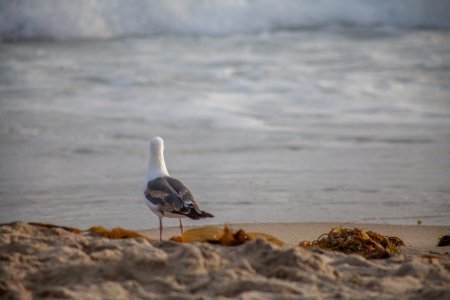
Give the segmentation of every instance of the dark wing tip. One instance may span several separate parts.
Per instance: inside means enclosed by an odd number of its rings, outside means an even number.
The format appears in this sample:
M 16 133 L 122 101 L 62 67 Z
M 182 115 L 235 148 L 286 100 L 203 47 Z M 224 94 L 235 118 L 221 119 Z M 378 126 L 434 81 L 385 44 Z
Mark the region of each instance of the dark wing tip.
M 215 216 L 207 212 L 203 211 L 201 213 L 202 217 L 206 217 L 211 218 Z
M 204 211 L 199 211 L 193 209 L 189 212 L 190 213 L 185 215 L 191 219 L 197 220 L 203 218 L 214 217 L 213 215 Z

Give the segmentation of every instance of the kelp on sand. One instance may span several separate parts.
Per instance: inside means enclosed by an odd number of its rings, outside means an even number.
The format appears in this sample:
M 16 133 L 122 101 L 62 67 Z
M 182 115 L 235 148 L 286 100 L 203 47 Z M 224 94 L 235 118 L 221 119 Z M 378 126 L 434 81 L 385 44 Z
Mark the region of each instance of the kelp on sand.
M 358 228 L 352 229 L 337 227 L 331 229 L 328 233 L 320 235 L 315 241 L 301 241 L 298 245 L 304 248 L 319 248 L 327 250 L 342 252 L 348 254 L 358 254 L 370 259 L 386 258 L 394 254 L 398 253 L 398 247 L 406 245 L 399 237 L 389 237 L 373 231 L 366 231 Z
M 206 242 L 214 244 L 218 244 L 228 246 L 240 245 L 244 243 L 258 238 L 263 239 L 273 244 L 280 246 L 285 245 L 282 241 L 271 235 L 258 232 L 247 232 L 241 229 L 233 231 L 230 225 L 226 225 L 222 228 L 217 226 L 205 226 L 186 230 L 182 236 L 175 236 L 171 238 L 172 241 L 188 243 L 195 242 Z
M 352 229 L 337 227 L 331 229 L 328 233 L 320 235 L 315 241 L 300 241 L 299 246 L 308 249 L 322 249 L 341 252 L 348 254 L 358 254 L 370 259 L 382 258 L 386 258 L 394 254 L 398 253 L 398 247 L 406 245 L 399 237 L 389 237 L 373 231 L 366 231 L 358 228 Z M 234 246 L 243 244 L 256 239 L 262 239 L 280 247 L 286 244 L 275 236 L 259 232 L 248 232 L 242 229 L 234 231 L 230 225 L 225 225 L 224 227 L 214 226 L 206 226 L 194 228 L 186 230 L 182 236 L 174 236 L 170 240 L 175 242 L 188 243 L 195 242 L 217 244 L 227 246 Z M 118 227 L 109 230 L 101 226 L 91 227 L 88 231 L 83 231 L 77 228 L 66 227 L 51 224 L 33 223 L 29 223 L 30 225 L 49 228 L 60 228 L 75 233 L 85 232 L 91 235 L 97 235 L 112 239 L 135 238 L 140 238 L 148 239 L 150 238 L 138 232 Z

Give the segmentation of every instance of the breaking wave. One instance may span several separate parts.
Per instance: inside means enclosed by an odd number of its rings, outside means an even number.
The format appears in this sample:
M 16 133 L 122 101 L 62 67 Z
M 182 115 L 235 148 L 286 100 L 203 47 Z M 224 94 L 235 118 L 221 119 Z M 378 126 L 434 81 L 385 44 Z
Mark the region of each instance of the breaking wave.
M 0 38 L 4 40 L 37 39 L 99 39 L 133 35 L 142 36 L 161 34 L 210 35 L 222 35 L 326 26 L 342 25 L 351 26 L 376 26 L 450 28 L 450 1 L 446 0 L 283 0 L 145 0 L 138 1 L 118 0 L 1 0 L 0 5 Z

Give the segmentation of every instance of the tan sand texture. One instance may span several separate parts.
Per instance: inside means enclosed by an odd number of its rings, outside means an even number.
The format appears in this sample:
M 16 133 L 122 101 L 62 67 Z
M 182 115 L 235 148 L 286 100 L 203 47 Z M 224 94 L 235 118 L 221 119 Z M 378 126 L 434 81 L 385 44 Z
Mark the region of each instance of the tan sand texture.
M 446 256 L 397 255 L 384 260 L 367 260 L 359 256 L 328 252 L 320 250 L 312 251 L 293 246 L 277 247 L 261 240 L 252 241 L 236 247 L 228 247 L 203 243 L 186 244 L 152 241 L 143 238 L 127 239 L 112 239 L 68 232 L 64 229 L 38 227 L 23 223 L 13 223 L 0 226 L 0 299 L 33 299 L 56 298 L 79 299 L 298 299 L 366 299 L 370 298 L 395 299 L 448 299 L 450 292 L 450 259 Z
M 440 253 L 450 252 L 450 247 L 436 247 L 439 237 L 450 233 L 450 226 L 404 225 L 391 225 L 369 224 L 343 223 L 324 222 L 322 223 L 268 223 L 246 224 L 232 224 L 233 229 L 243 229 L 247 231 L 251 231 L 262 232 L 273 235 L 290 245 L 298 245 L 299 242 L 305 240 L 316 240 L 321 234 L 326 233 L 332 228 L 338 227 L 357 228 L 375 231 L 385 235 L 400 237 L 405 242 L 406 246 L 400 248 L 401 252 L 405 253 L 424 254 L 430 251 Z M 179 231 L 178 227 L 167 227 L 165 230 L 165 238 L 168 239 L 173 236 L 179 235 Z M 157 237 L 159 233 L 158 229 L 152 229 L 141 231 L 146 235 L 152 237 Z

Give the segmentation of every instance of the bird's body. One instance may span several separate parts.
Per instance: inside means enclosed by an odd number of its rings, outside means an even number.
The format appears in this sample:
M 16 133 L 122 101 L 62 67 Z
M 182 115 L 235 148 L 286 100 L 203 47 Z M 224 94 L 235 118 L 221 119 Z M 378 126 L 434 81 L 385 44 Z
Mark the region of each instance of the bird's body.
M 163 156 L 164 147 L 163 140 L 159 137 L 155 137 L 150 140 L 150 155 L 148 173 L 144 190 L 145 200 L 146 205 L 158 216 L 160 225 L 160 239 L 162 239 L 162 217 L 177 218 L 180 220 L 180 227 L 182 235 L 183 233 L 183 228 L 181 219 L 187 217 L 194 220 L 214 216 L 201 210 L 196 203 L 192 194 L 186 186 L 180 181 L 170 176 L 165 165 L 164 154 Z

